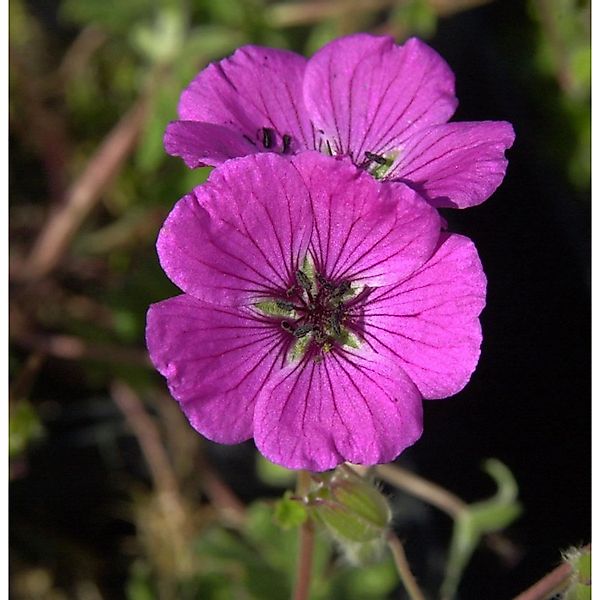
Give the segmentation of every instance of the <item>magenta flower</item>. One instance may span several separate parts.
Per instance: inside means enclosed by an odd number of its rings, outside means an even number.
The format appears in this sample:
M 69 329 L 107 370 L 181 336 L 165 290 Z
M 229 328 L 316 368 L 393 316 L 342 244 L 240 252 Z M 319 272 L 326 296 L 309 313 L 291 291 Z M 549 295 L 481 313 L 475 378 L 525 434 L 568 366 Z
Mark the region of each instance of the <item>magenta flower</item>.
M 167 379 L 171 391 L 195 429 L 213 441 L 235 444 L 253 437 L 259 449 L 268 459 L 288 467 L 322 471 L 345 461 L 362 464 L 389 462 L 420 437 L 422 429 L 422 398 L 441 398 L 456 393 L 466 384 L 478 360 L 481 335 L 478 316 L 484 305 L 485 279 L 475 248 L 466 237 L 440 233 L 440 219 L 435 210 L 403 183 L 382 184 L 344 160 L 328 158 L 312 151 L 288 159 L 269 153 L 229 161 L 212 173 L 207 183 L 179 201 L 163 225 L 157 245 L 161 264 L 172 281 L 185 293 L 152 305 L 147 316 L 147 343 L 153 364 Z
M 183 158 L 188 166 L 218 165 L 231 158 L 267 151 L 287 155 L 309 149 L 332 155 L 347 155 L 358 166 L 380 179 L 405 182 L 436 206 L 463 208 L 481 203 L 491 195 L 503 180 L 507 163 L 503 153 L 514 142 L 514 131 L 509 123 L 492 121 L 447 123 L 458 105 L 454 92 L 454 77 L 448 65 L 433 49 L 415 38 L 398 47 L 391 38 L 356 34 L 329 43 L 308 60 L 289 51 L 251 46 L 240 48 L 231 57 L 210 65 L 199 74 L 182 94 L 179 105 L 179 120 L 168 125 L 164 144 L 169 153 Z

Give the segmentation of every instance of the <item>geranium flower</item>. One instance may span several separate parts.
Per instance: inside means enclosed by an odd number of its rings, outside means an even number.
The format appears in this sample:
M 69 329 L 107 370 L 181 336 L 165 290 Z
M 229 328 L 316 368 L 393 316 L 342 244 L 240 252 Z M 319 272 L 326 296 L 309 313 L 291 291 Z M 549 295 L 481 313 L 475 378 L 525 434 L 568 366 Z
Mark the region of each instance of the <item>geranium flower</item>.
M 147 344 L 153 364 L 167 379 L 172 395 L 179 401 L 192 426 L 209 439 L 223 443 L 238 443 L 253 437 L 259 450 L 269 459 L 290 468 L 322 471 L 345 461 L 362 464 L 389 462 L 420 437 L 422 429 L 422 398 L 441 398 L 456 393 L 466 384 L 478 360 L 481 335 L 478 316 L 484 304 L 485 278 L 473 244 L 463 236 L 441 234 L 438 212 L 403 183 L 382 184 L 344 159 L 332 159 L 310 151 L 287 159 L 270 153 L 232 160 L 213 171 L 208 181 L 175 204 L 160 233 L 157 246 L 162 268 L 184 294 L 152 305 L 147 316 Z
M 218 165 L 230 158 L 263 152 L 291 155 L 309 149 L 332 155 L 344 155 L 379 179 L 403 181 L 418 191 L 435 206 L 462 208 L 479 204 L 489 197 L 502 181 L 507 163 L 503 153 L 514 142 L 514 131 L 509 123 L 492 121 L 447 123 L 457 107 L 453 74 L 446 62 L 430 47 L 413 37 L 400 47 L 389 37 L 356 34 L 330 42 L 309 59 L 285 50 L 248 46 L 238 49 L 231 57 L 210 65 L 199 74 L 182 94 L 179 104 L 179 120 L 169 124 L 165 137 L 165 147 L 169 153 L 183 158 L 188 166 Z

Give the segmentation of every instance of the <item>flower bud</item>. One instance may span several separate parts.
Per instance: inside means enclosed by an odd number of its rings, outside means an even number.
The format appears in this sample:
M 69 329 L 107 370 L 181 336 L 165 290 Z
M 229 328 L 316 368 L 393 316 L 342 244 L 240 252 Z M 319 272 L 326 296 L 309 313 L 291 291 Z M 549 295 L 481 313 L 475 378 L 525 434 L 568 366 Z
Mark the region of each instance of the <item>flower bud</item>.
M 345 476 L 339 477 L 337 473 L 330 481 L 329 485 L 325 486 L 317 491 L 313 506 L 316 514 L 338 541 L 358 542 L 363 543 L 372 541 L 383 537 L 391 520 L 391 511 L 385 498 L 373 484 L 357 476 L 349 478 Z

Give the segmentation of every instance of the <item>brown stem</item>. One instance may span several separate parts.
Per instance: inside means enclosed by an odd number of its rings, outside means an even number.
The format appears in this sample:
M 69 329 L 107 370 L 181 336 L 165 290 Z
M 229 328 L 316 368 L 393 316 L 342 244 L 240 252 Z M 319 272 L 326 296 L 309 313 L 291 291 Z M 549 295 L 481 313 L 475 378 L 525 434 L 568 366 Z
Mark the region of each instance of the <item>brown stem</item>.
M 299 534 L 299 546 L 295 585 L 292 596 L 292 600 L 307 600 L 309 599 L 313 560 L 314 540 L 314 523 L 308 518 L 301 526 Z M 304 498 L 309 490 L 311 481 L 310 473 L 306 471 L 299 471 L 296 493 L 298 497 Z
M 568 586 L 570 578 L 572 574 L 572 566 L 568 563 L 563 563 L 529 588 L 514 598 L 514 600 L 546 600 L 553 597 L 558 593 L 562 591 Z
M 397 465 L 388 464 L 376 466 L 376 474 L 384 481 L 434 506 L 447 514 L 454 520 L 468 510 L 468 505 L 457 496 L 441 487 Z M 499 533 L 486 534 L 484 538 L 490 548 L 506 562 L 514 565 L 519 559 L 521 551 L 512 542 Z
M 149 416 L 137 394 L 126 384 L 120 381 L 115 381 L 111 387 L 111 394 L 114 401 L 122 412 L 138 441 L 150 470 L 155 487 L 158 492 L 173 492 L 178 493 L 178 483 L 165 450 L 157 427 L 153 419 Z
M 43 365 L 46 357 L 45 353 L 38 351 L 33 351 L 28 357 L 24 365 L 16 376 L 9 389 L 9 397 L 11 402 L 15 402 L 28 396 L 32 386 L 39 371 Z
M 269 21 L 280 27 L 288 27 L 316 23 L 329 18 L 339 18 L 351 13 L 377 11 L 392 5 L 395 0 L 354 0 L 350 3 L 346 0 L 337 0 L 319 1 L 312 0 L 305 2 L 277 3 L 269 9 L 268 15 Z
M 402 544 L 393 531 L 387 533 L 387 542 L 390 549 L 400 578 L 411 600 L 426 600 L 416 581 L 410 569 Z
M 145 94 L 117 124 L 103 142 L 82 173 L 69 189 L 61 206 L 49 219 L 36 241 L 21 274 L 22 279 L 35 279 L 46 275 L 56 267 L 67 248 L 71 240 L 83 221 L 95 205 L 121 168 L 125 160 L 132 150 L 143 125 L 147 111 L 148 99 Z
M 90 344 L 81 338 L 69 335 L 49 335 L 33 333 L 29 331 L 24 331 L 13 334 L 12 338 L 15 344 L 43 354 L 67 360 L 94 360 L 112 363 L 118 362 L 132 365 L 151 366 L 146 353 L 134 348 L 130 348 L 109 344 L 102 344 L 98 343 Z
M 518 595 L 512 600 L 549 600 L 559 593 L 565 590 L 571 582 L 571 578 L 573 574 L 573 566 L 567 561 L 564 562 L 542 578 L 529 588 Z M 588 544 L 581 550 L 584 552 L 590 552 L 590 545 Z

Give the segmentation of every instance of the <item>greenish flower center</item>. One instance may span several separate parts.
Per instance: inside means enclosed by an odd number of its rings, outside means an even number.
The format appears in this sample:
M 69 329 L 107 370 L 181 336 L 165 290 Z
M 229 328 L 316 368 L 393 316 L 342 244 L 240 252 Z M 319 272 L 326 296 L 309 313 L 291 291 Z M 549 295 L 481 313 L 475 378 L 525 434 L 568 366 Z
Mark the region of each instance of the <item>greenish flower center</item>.
M 255 307 L 262 313 L 278 320 L 281 328 L 289 335 L 290 347 L 288 358 L 293 362 L 307 355 L 318 363 L 337 346 L 359 348 L 359 339 L 350 332 L 351 318 L 348 306 L 362 291 L 347 280 L 332 281 L 316 271 L 310 261 L 305 260 L 302 270 L 296 270 L 294 284 L 280 297 L 256 303 Z
M 363 164 L 364 168 L 369 172 L 370 172 L 375 179 L 380 179 L 384 178 L 396 159 L 400 155 L 400 150 L 392 150 L 380 155 L 370 152 L 365 152 L 365 160 Z

